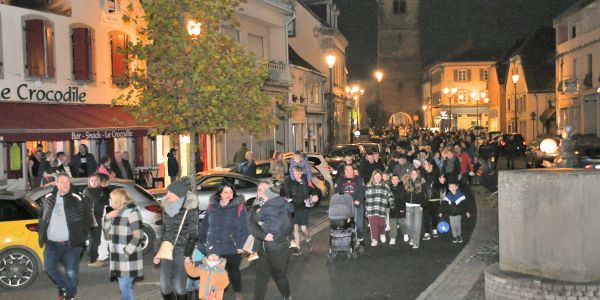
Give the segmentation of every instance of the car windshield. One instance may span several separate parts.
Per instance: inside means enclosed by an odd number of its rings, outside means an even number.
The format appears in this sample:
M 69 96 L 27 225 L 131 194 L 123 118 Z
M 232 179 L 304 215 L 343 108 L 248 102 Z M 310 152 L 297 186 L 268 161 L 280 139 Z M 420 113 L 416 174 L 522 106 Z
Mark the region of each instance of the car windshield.
M 379 148 L 377 144 L 362 144 L 365 148 L 367 151 L 368 152 L 379 152 Z
M 357 146 L 345 146 L 347 147 L 342 147 L 336 148 L 331 151 L 330 152 L 328 156 L 335 157 L 343 157 L 346 153 L 350 153 L 354 155 L 359 155 L 360 153 L 359 147 Z

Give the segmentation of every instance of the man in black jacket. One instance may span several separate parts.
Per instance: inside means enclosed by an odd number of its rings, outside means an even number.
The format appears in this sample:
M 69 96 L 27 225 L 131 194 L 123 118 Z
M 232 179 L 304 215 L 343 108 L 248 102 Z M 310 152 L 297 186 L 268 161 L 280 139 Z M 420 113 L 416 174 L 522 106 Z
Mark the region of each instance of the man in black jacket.
M 365 194 L 366 188 L 362 177 L 356 175 L 356 165 L 346 165 L 344 172 L 341 176 L 338 177 L 335 184 L 334 193 L 345 193 L 352 196 L 356 210 L 356 216 L 355 221 L 357 229 L 357 237 L 359 242 L 362 242 L 363 238 L 364 228 L 365 202 Z
M 366 159 L 361 163 L 360 172 L 359 170 L 360 176 L 364 178 L 365 184 L 370 180 L 373 173 L 376 170 L 383 172 L 385 168 L 381 162 L 375 160 L 375 156 L 373 152 L 367 152 L 366 157 Z
M 133 172 L 130 165 L 128 161 L 124 160 L 123 157 L 122 153 L 120 151 L 116 151 L 114 155 L 114 160 L 112 160 L 111 164 L 111 168 L 115 173 L 117 178 L 128 179 L 134 179 L 133 176 Z
M 44 248 L 44 264 L 48 274 L 59 290 L 59 299 L 74 299 L 77 291 L 80 258 L 92 221 L 91 207 L 81 194 L 72 190 L 70 178 L 67 174 L 61 173 L 57 175 L 56 188 L 43 199 L 41 213 L 39 219 L 39 245 Z M 58 266 L 61 261 L 64 266 L 65 272 Z

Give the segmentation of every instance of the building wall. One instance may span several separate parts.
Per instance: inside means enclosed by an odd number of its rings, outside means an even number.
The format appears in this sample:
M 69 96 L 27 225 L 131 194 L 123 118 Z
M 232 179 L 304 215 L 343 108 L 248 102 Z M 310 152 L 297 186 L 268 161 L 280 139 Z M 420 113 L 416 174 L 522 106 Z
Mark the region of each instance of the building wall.
M 489 110 L 489 120 L 488 131 L 501 131 L 506 132 L 506 128 L 505 119 L 506 115 L 505 111 L 506 107 L 504 104 L 506 95 L 506 88 L 504 84 L 500 84 L 496 67 L 492 65 L 488 70 L 488 78 L 486 87 L 489 100 L 488 106 Z
M 422 103 L 421 92 L 421 59 L 420 55 L 421 43 L 421 36 L 418 19 L 419 13 L 419 0 L 398 1 L 397 12 L 394 14 L 394 0 L 380 0 L 379 5 L 379 22 L 378 63 L 379 67 L 384 73 L 384 78 L 381 84 L 381 96 L 384 108 L 390 115 L 399 112 L 405 112 L 412 116 L 420 112 Z M 405 12 L 400 11 L 400 3 L 405 7 Z
M 557 123 L 559 128 L 563 128 L 567 124 L 574 124 L 576 133 L 600 135 L 600 95 L 600 38 L 600 0 L 595 0 L 582 9 L 571 11 L 554 19 L 554 27 L 557 33 L 556 79 L 558 88 L 556 92 L 557 104 Z M 563 89 L 563 83 L 570 83 L 572 88 L 568 87 Z
M 290 150 L 302 150 L 306 152 L 323 152 L 325 143 L 323 139 L 324 121 L 326 111 L 323 90 L 323 84 L 327 82 L 327 78 L 323 75 L 301 67 L 293 66 L 292 71 L 293 84 L 292 89 L 292 102 L 296 109 L 292 114 L 291 120 L 293 128 L 293 142 L 290 146 Z

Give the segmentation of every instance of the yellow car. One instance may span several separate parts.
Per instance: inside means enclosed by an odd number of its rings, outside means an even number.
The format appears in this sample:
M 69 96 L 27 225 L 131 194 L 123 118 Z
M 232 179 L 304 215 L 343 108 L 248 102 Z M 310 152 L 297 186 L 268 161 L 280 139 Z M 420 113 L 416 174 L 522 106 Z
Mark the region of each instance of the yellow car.
M 38 274 L 43 268 L 43 250 L 38 243 L 38 218 L 40 211 L 40 207 L 34 202 L 25 198 L 25 192 L 12 192 L 0 191 L 0 286 L 7 289 L 18 289 L 29 285 L 34 282 Z

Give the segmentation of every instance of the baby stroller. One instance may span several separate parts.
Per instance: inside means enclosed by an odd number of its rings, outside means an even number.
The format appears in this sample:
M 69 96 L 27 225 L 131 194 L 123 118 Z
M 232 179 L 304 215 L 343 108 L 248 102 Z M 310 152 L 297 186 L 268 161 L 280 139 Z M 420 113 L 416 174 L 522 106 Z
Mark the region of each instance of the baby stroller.
M 355 211 L 352 197 L 345 194 L 336 194 L 331 197 L 328 215 L 331 227 L 330 232 L 328 259 L 333 262 L 339 252 L 346 252 L 348 259 L 356 259 L 358 255 L 357 250 L 358 245 L 357 240 L 356 229 L 354 220 L 355 216 Z

